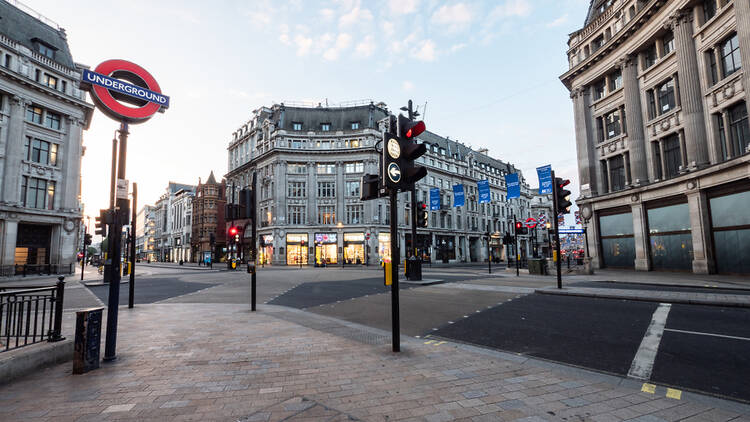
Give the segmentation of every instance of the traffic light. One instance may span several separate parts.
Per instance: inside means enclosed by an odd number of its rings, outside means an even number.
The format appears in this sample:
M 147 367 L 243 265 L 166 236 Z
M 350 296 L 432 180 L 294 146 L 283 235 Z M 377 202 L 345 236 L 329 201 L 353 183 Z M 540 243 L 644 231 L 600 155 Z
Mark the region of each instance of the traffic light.
M 111 224 L 112 222 L 110 217 L 111 215 L 108 209 L 100 209 L 100 215 L 95 217 L 95 234 L 103 237 L 107 237 L 107 229 L 106 225 Z
M 378 175 L 366 174 L 361 177 L 360 184 L 360 200 L 365 201 L 379 198 L 380 188 L 380 179 Z
M 515 224 L 515 234 L 517 235 L 521 234 L 522 229 L 523 225 L 520 221 L 516 221 Z
M 242 189 L 239 193 L 240 205 L 241 213 L 240 218 L 255 219 L 255 193 L 251 188 Z
M 84 236 L 84 245 L 91 245 L 92 243 L 92 235 L 87 233 Z
M 423 202 L 417 202 L 417 227 L 428 227 L 428 216 L 427 205 Z
M 416 137 L 424 131 L 426 127 L 423 121 L 413 121 L 400 114 L 397 119 L 390 115 L 390 126 L 391 130 L 383 134 L 382 185 L 389 188 L 404 191 L 409 190 L 414 183 L 428 175 L 425 167 L 415 165 L 415 160 L 426 153 L 426 145 L 416 143 Z
M 563 188 L 569 184 L 570 184 L 570 180 L 555 177 L 555 192 L 557 208 L 556 210 L 557 214 L 566 214 L 570 213 L 570 208 L 572 204 L 569 200 L 571 192 Z

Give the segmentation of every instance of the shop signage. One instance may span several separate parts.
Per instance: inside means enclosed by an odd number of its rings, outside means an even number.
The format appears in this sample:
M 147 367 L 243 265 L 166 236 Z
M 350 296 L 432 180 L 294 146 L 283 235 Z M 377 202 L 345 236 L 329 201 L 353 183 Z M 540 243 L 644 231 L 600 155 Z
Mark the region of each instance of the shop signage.
M 260 238 L 262 244 L 267 245 L 272 245 L 273 243 L 273 235 L 262 235 Z
M 347 242 L 356 242 L 363 243 L 365 239 L 365 235 L 362 233 L 344 233 L 344 241 Z M 367 238 L 369 239 L 369 234 Z
M 581 229 L 566 229 L 562 228 L 558 230 L 559 234 L 583 234 L 585 230 Z
M 297 243 L 306 242 L 308 237 L 307 234 L 287 234 L 286 239 L 288 244 L 289 243 Z
M 84 69 L 81 82 L 81 88 L 90 91 L 92 98 L 99 109 L 109 117 L 115 120 L 130 123 L 142 123 L 149 119 L 157 112 L 162 112 L 169 107 L 170 98 L 163 94 L 160 87 L 153 76 L 137 64 L 124 60 L 115 59 L 103 62 L 96 67 L 94 71 Z
M 316 233 L 315 236 L 315 242 L 316 244 L 323 243 L 337 243 L 337 234 L 332 232 L 330 233 Z

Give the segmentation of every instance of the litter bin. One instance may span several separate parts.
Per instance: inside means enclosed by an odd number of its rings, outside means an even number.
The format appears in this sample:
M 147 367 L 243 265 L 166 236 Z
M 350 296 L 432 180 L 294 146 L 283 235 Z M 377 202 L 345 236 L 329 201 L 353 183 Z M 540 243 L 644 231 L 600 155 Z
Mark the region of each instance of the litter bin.
M 103 307 L 86 309 L 76 312 L 76 326 L 74 346 L 73 374 L 82 374 L 94 369 L 98 369 L 100 365 L 99 358 L 100 354 L 101 328 Z

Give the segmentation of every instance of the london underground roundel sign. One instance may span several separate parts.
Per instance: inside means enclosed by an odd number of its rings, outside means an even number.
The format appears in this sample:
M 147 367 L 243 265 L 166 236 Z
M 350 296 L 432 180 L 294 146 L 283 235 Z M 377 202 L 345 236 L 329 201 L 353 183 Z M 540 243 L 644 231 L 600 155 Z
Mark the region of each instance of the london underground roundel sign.
M 113 119 L 120 121 L 132 123 L 142 123 L 152 117 L 157 111 L 162 112 L 169 107 L 169 97 L 161 93 L 161 89 L 153 76 L 137 64 L 124 60 L 115 59 L 106 61 L 100 64 L 92 71 L 85 69 L 82 75 L 81 88 L 89 90 L 95 103 L 100 110 Z

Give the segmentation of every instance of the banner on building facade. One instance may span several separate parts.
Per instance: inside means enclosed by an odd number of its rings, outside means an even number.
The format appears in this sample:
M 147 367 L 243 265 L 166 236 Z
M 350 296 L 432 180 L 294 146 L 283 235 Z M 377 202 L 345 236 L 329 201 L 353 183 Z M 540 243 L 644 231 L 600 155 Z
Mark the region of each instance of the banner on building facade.
M 440 189 L 438 188 L 434 188 L 430 189 L 430 210 L 439 210 L 441 206 L 440 193 Z
M 512 173 L 510 174 L 506 174 L 505 178 L 507 190 L 507 199 L 520 198 L 520 185 L 519 180 L 518 173 Z
M 483 203 L 490 203 L 491 201 L 489 183 L 487 179 L 483 180 L 479 180 L 477 183 L 478 195 L 479 196 L 478 203 L 482 204 Z
M 544 226 L 546 225 L 546 218 L 547 218 L 545 213 L 540 213 L 538 217 L 539 225 Z
M 574 213 L 575 217 L 575 224 L 577 225 L 581 225 L 581 217 L 579 211 L 575 211 Z
M 564 214 L 560 213 L 557 217 L 558 217 L 558 227 L 563 226 L 564 226 L 565 222 Z
M 463 184 L 453 185 L 454 201 L 454 207 L 464 206 L 465 205 L 465 201 L 464 186 Z
M 536 169 L 538 174 L 539 182 L 539 194 L 549 194 L 553 193 L 552 185 L 551 170 L 551 165 L 546 165 Z

